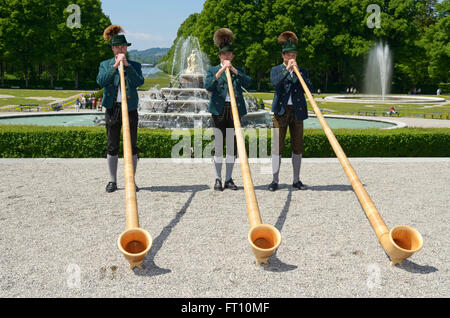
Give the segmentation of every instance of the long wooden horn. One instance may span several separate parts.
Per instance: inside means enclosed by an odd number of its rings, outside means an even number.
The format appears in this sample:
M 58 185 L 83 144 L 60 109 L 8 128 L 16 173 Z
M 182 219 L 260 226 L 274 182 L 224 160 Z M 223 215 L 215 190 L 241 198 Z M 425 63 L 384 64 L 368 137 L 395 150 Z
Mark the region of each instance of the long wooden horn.
M 136 193 L 136 187 L 135 183 L 130 130 L 125 79 L 123 67 L 123 63 L 121 60 L 120 65 L 120 79 L 122 104 L 122 119 L 123 141 L 125 186 L 126 198 L 126 230 L 118 237 L 118 247 L 130 264 L 130 269 L 136 267 L 141 268 L 141 265 L 152 245 L 152 239 L 149 233 L 139 227 Z
M 246 200 L 247 209 L 250 226 L 250 230 L 248 234 L 248 239 L 251 247 L 256 259 L 256 264 L 268 263 L 268 259 L 275 251 L 279 246 L 281 242 L 281 234 L 274 226 L 266 224 L 262 224 L 260 213 L 252 179 L 245 146 L 245 143 L 241 126 L 230 72 L 228 67 L 226 73 L 230 98 L 238 152 L 243 180 L 244 192 Z
M 421 249 L 423 245 L 423 239 L 420 233 L 415 229 L 409 226 L 404 225 L 396 226 L 389 231 L 385 223 L 376 208 L 373 202 L 364 188 L 341 147 L 330 128 L 326 122 L 310 91 L 296 66 L 294 66 L 294 70 L 308 98 L 319 121 L 334 151 L 351 183 L 353 188 L 368 219 L 376 234 L 379 241 L 391 260 L 391 265 L 396 264 L 401 264 L 402 261 Z

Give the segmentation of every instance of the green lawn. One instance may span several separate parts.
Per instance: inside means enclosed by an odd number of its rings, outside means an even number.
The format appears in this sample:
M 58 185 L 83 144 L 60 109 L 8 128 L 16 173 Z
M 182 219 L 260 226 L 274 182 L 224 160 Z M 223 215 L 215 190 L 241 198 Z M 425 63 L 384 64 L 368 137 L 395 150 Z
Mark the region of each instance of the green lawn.
M 163 72 L 159 72 L 161 73 L 157 73 L 155 77 L 150 78 L 146 78 L 144 83 L 143 85 L 139 87 L 139 91 L 147 91 L 152 88 L 158 85 L 159 85 L 159 89 L 160 88 L 168 87 L 170 82 L 170 78 L 168 74 Z
M 439 115 L 448 116 L 450 112 L 450 104 L 442 105 L 444 104 L 380 104 L 348 103 L 326 102 L 320 100 L 316 100 L 317 104 L 323 113 L 334 114 L 348 114 L 371 115 L 376 114 L 376 116 L 380 116 L 389 111 L 390 106 L 394 106 L 395 110 L 400 113 L 400 116 L 415 117 L 420 117 L 425 116 L 430 119 L 432 115 L 437 115 L 434 117 L 439 117 Z M 310 106 L 309 100 L 308 105 Z
M 251 92 L 253 93 L 244 93 L 245 96 L 252 96 L 256 98 L 258 101 L 259 99 L 266 100 L 273 100 L 273 93 L 257 93 Z
M 85 91 L 62 90 L 49 90 L 17 89 L 0 89 L 0 95 L 12 95 L 16 97 L 45 97 L 66 98 Z
M 323 97 L 340 94 L 321 94 L 318 97 L 316 93 L 314 97 L 317 104 L 324 114 L 349 114 L 374 116 L 372 115 L 381 116 L 387 112 L 392 105 L 390 104 L 350 103 L 328 102 L 323 101 Z M 450 112 L 450 104 L 443 105 L 441 104 L 393 104 L 395 108 L 400 114 L 400 116 L 413 117 L 422 117 L 431 118 L 432 114 L 435 119 L 436 118 L 449 116 Z M 258 99 L 269 100 L 273 99 L 273 93 L 245 93 Z M 450 96 L 446 95 L 441 96 L 442 97 L 450 101 Z M 310 110 L 313 111 L 308 99 L 307 102 Z
M 53 104 L 57 99 L 67 99 L 72 96 L 82 93 L 87 92 L 85 91 L 59 90 L 43 90 L 21 89 L 0 89 L 0 107 L 11 106 L 27 105 L 32 104 L 41 106 Z M 11 97 L 5 97 L 7 96 L 13 96 Z

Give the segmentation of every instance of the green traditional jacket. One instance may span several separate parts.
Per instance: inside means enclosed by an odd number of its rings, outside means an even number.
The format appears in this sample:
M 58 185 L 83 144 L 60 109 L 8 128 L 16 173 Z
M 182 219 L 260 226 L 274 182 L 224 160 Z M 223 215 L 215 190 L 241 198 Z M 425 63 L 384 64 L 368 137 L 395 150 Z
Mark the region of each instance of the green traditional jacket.
M 104 92 L 102 102 L 102 106 L 108 109 L 112 109 L 114 106 L 117 99 L 118 89 L 120 85 L 120 76 L 119 69 L 115 69 L 113 66 L 115 63 L 115 58 L 104 61 L 100 64 L 99 71 L 97 78 L 97 83 L 102 87 L 104 87 Z M 139 102 L 137 88 L 143 84 L 144 80 L 141 68 L 141 64 L 133 61 L 128 60 L 129 66 L 124 68 L 125 74 L 125 81 L 128 110 L 132 111 L 137 109 Z
M 207 111 L 214 115 L 220 115 L 223 109 L 226 97 L 228 93 L 228 84 L 225 71 L 224 71 L 218 79 L 216 79 L 216 74 L 222 66 L 219 65 L 215 66 L 209 67 L 205 81 L 205 89 L 212 93 Z M 238 110 L 240 117 L 244 116 L 247 112 L 243 95 L 242 87 L 247 88 L 251 86 L 251 79 L 241 68 L 235 68 L 239 71 L 237 75 L 230 71 Z

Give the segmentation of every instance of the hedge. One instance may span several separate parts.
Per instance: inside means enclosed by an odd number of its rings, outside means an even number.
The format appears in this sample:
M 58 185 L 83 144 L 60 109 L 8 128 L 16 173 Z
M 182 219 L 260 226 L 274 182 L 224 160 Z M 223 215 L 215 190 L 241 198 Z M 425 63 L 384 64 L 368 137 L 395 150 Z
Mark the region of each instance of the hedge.
M 105 157 L 106 149 L 106 135 L 104 127 L 56 127 L 18 126 L 2 125 L 0 129 L 0 158 L 100 158 Z M 450 129 L 433 129 L 403 128 L 390 130 L 370 129 L 337 129 L 333 131 L 337 139 L 348 157 L 450 157 Z M 197 145 L 202 144 L 201 152 L 206 151 L 205 157 L 211 157 L 207 153 L 212 146 L 211 129 L 203 129 L 203 135 L 198 135 L 202 143 L 194 143 L 194 130 L 183 130 L 173 131 L 169 130 L 140 128 L 138 135 L 138 146 L 141 158 L 171 158 L 173 149 L 179 150 L 179 157 L 194 157 L 201 153 Z M 305 129 L 303 157 L 336 157 L 322 129 Z M 268 147 L 266 153 L 270 156 L 270 130 L 246 130 L 247 133 L 266 135 Z M 291 157 L 290 139 L 286 137 L 286 145 L 282 157 Z M 247 151 L 250 157 L 256 157 L 260 149 L 249 153 L 249 139 L 256 140 L 246 135 L 246 141 Z

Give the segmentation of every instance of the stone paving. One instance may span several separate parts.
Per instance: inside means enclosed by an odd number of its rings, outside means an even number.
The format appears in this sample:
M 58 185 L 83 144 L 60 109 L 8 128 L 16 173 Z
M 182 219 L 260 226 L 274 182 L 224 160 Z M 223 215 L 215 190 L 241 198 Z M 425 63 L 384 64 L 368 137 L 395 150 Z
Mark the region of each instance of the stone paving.
M 123 182 L 123 161 L 119 161 L 118 191 L 106 194 L 107 168 L 105 159 L 0 159 L 2 175 L 0 186 L 0 297 L 235 297 L 290 298 L 295 297 L 449 297 L 450 255 L 447 250 L 450 239 L 449 209 L 450 187 L 450 158 L 350 158 L 350 161 L 389 229 L 396 225 L 408 224 L 423 234 L 424 248 L 399 265 L 391 267 L 338 160 L 306 158 L 302 163 L 301 179 L 309 188 L 304 191 L 294 191 L 291 186 L 292 176 L 290 159 L 283 159 L 280 177 L 280 190 L 269 192 L 266 187 L 271 182 L 270 162 L 250 163 L 262 221 L 275 226 L 281 232 L 282 244 L 269 260 L 270 265 L 256 265 L 247 238 L 249 226 L 239 164 L 235 168 L 233 177 L 240 190 L 213 191 L 214 175 L 212 163 L 206 159 L 202 162 L 140 159 L 135 180 L 141 189 L 137 194 L 140 226 L 153 236 L 153 245 L 143 264 L 144 268 L 131 270 L 117 247 L 117 239 L 125 228 L 125 194 Z

